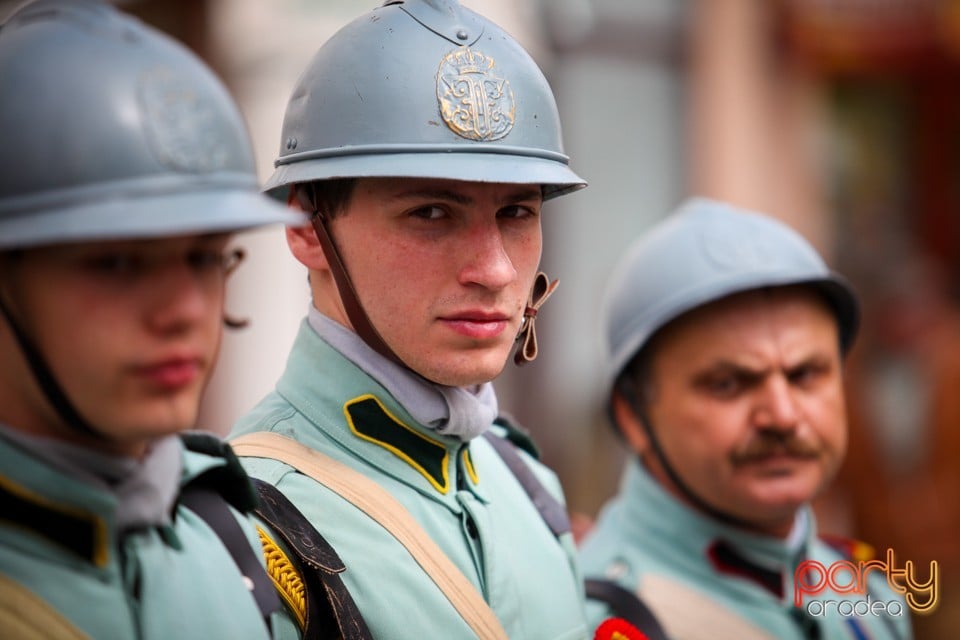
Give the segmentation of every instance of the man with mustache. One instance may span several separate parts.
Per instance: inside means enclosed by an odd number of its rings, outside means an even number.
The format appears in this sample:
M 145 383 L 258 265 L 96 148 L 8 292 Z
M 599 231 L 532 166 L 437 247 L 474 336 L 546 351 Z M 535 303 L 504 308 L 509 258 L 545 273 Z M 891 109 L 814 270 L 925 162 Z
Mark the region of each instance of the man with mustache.
M 312 300 L 277 388 L 235 426 L 230 440 L 250 473 L 280 490 L 266 496 L 263 514 L 275 577 L 290 586 L 285 637 L 317 637 L 325 623 L 349 638 L 370 636 L 394 640 L 502 638 L 517 640 L 575 639 L 587 636 L 573 541 L 556 476 L 538 461 L 528 439 L 500 417 L 492 383 L 515 350 L 518 363 L 536 357 L 534 318 L 553 286 L 539 270 L 544 201 L 584 186 L 563 153 L 559 118 L 551 89 L 533 59 L 503 29 L 453 0 L 388 1 L 342 28 L 321 47 L 295 86 L 282 126 L 280 156 L 266 189 L 312 217 L 311 225 L 287 229 L 290 251 L 308 270 Z
M 820 539 L 810 504 L 833 478 L 845 454 L 847 441 L 842 364 L 858 327 L 858 306 L 853 292 L 798 233 L 774 219 L 707 199 L 694 197 L 645 234 L 630 249 L 616 269 L 605 300 L 610 418 L 631 451 L 618 495 L 603 510 L 581 548 L 581 564 L 588 581 L 588 617 L 597 624 L 617 615 L 631 620 L 652 639 L 886 639 L 911 637 L 906 607 L 880 571 L 869 572 L 863 591 L 851 588 L 846 594 L 826 589 L 816 596 L 827 603 L 795 600 L 795 580 L 811 559 L 825 568 L 864 561 L 864 545 Z M 843 572 L 836 582 L 850 587 L 854 576 Z M 884 603 L 871 610 L 857 601 Z
M 0 637 L 7 639 L 268 639 L 268 617 L 280 604 L 265 570 L 256 529 L 241 513 L 250 511 L 257 500 L 250 481 L 229 449 L 211 435 L 181 433 L 194 428 L 201 397 L 217 357 L 225 318 L 226 278 L 242 256 L 232 242 L 235 232 L 268 224 L 301 223 L 303 219 L 259 193 L 251 144 L 239 111 L 221 81 L 188 48 L 109 5 L 92 1 L 39 0 L 19 7 L 0 27 L 0 460 Z

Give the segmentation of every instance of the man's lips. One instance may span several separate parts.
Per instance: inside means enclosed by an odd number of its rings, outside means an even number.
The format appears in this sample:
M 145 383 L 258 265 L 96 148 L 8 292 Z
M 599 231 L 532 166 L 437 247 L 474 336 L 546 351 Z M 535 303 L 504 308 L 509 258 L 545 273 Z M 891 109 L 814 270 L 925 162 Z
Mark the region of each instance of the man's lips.
M 175 357 L 153 362 L 135 367 L 134 371 L 136 375 L 159 387 L 170 390 L 175 390 L 190 385 L 198 379 L 203 370 L 203 359 L 199 357 L 191 357 Z
M 440 320 L 454 331 L 464 336 L 476 339 L 487 339 L 499 336 L 508 326 L 510 319 L 509 315 L 497 312 L 481 311 L 477 310 L 462 312 L 441 317 Z

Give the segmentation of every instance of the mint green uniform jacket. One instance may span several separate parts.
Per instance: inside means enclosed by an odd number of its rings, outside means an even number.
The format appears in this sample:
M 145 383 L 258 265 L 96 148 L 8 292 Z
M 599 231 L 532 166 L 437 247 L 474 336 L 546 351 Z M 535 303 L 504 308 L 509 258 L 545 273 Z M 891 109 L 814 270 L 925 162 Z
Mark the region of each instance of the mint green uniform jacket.
M 637 593 L 658 618 L 670 638 L 681 640 L 808 640 L 798 619 L 807 611 L 820 626 L 820 640 L 885 640 L 910 638 L 908 608 L 901 596 L 893 592 L 881 572 L 868 572 L 870 602 L 883 601 L 883 607 L 874 604 L 876 615 L 838 615 L 838 601 L 863 601 L 864 595 L 824 593 L 815 598 L 835 601 L 827 606 L 826 616 L 818 604 L 794 607 L 794 572 L 802 559 L 816 560 L 829 570 L 832 563 L 846 558 L 839 551 L 817 538 L 812 512 L 804 512 L 810 523 L 804 539 L 790 548 L 783 540 L 750 534 L 710 519 L 683 504 L 664 491 L 634 457 L 628 461 L 619 494 L 603 509 L 595 527 L 580 548 L 581 568 L 586 578 L 608 578 Z M 592 601 L 588 606 L 588 618 L 596 625 L 610 614 L 606 608 Z M 866 605 L 844 604 L 841 612 L 866 612 Z M 886 610 L 903 615 L 884 615 Z
M 224 638 L 262 640 L 269 637 L 265 623 L 233 560 L 214 532 L 193 512 L 178 504 L 171 525 L 133 531 L 121 535 L 114 527 L 115 497 L 65 474 L 0 435 L 0 539 L 0 575 L 27 590 L 57 612 L 78 631 L 95 640 L 176 640 Z M 182 484 L 212 468 L 225 465 L 224 459 L 184 450 Z M 260 546 L 255 532 L 248 523 L 246 527 L 251 545 Z M 0 638 L 10 637 L 4 629 L 0 628 Z
M 484 437 L 466 444 L 456 438 L 440 436 L 418 423 L 377 382 L 327 344 L 304 321 L 276 390 L 237 423 L 231 436 L 262 430 L 284 434 L 349 466 L 377 482 L 398 500 L 485 598 L 512 640 L 572 640 L 586 637 L 581 586 L 571 534 L 555 538 L 515 478 Z M 392 640 L 454 639 L 476 638 L 459 614 L 409 554 L 385 529 L 335 493 L 283 463 L 259 458 L 241 458 L 249 474 L 273 484 L 290 499 L 339 554 L 348 569 L 341 575 L 374 637 Z M 525 461 L 558 499 L 563 496 L 555 475 L 524 453 Z

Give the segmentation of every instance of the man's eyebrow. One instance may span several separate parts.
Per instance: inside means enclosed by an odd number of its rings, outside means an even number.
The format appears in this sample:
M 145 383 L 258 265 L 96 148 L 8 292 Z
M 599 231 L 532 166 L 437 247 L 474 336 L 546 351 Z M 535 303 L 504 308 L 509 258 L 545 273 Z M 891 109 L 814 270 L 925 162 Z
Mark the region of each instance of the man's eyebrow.
M 745 363 L 725 358 L 711 363 L 694 374 L 695 379 L 706 379 L 717 374 L 731 374 L 742 376 L 761 378 L 776 370 L 781 370 L 788 374 L 805 367 L 814 366 L 828 366 L 831 361 L 829 355 L 813 351 L 782 367 L 773 368 L 768 366 L 755 367 Z
M 768 374 L 772 369 L 768 367 L 755 367 L 742 363 L 727 359 L 723 359 L 712 363 L 696 372 L 694 376 L 695 379 L 706 379 L 716 375 L 729 374 L 759 378 Z
M 832 365 L 833 359 L 829 354 L 817 351 L 814 351 L 799 359 L 785 367 L 788 372 L 795 371 L 807 367 L 828 367 Z
M 722 358 L 708 364 L 704 369 L 711 370 L 738 370 L 753 371 L 764 370 L 764 367 L 755 367 L 739 361 L 728 358 Z
M 521 185 L 514 191 L 510 192 L 505 195 L 504 200 L 506 202 L 519 202 L 531 200 L 537 200 L 542 199 L 542 188 L 538 185 Z
M 474 203 L 474 199 L 470 196 L 454 190 L 441 188 L 426 187 L 424 188 L 414 188 L 400 191 L 392 195 L 391 200 L 416 199 L 422 199 L 452 202 L 464 206 L 468 206 Z M 540 199 L 542 195 L 539 185 L 532 186 L 521 185 L 517 190 L 506 193 L 500 200 L 504 203 L 513 203 Z
M 473 199 L 469 196 L 454 190 L 439 188 L 413 188 L 396 192 L 391 197 L 392 200 L 420 199 L 429 200 L 436 200 L 452 202 L 466 206 L 473 203 Z

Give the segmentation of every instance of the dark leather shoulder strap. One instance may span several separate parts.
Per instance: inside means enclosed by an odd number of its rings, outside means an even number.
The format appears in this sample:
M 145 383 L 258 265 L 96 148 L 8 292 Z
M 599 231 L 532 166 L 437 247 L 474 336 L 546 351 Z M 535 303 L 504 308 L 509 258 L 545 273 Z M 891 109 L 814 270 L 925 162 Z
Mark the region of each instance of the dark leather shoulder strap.
M 202 518 L 218 536 L 230 554 L 238 568 L 248 581 L 249 588 L 269 628 L 271 614 L 280 608 L 280 603 L 271 581 L 263 566 L 259 555 L 240 525 L 230 507 L 247 514 L 253 510 L 257 500 L 250 479 L 228 445 L 214 435 L 201 432 L 187 432 L 179 435 L 186 449 L 209 456 L 223 458 L 225 465 L 215 467 L 189 481 L 181 490 L 179 502 Z
M 261 500 L 256 512 L 297 556 L 298 570 L 304 583 L 306 594 L 306 610 L 302 637 L 312 639 L 371 640 L 373 637 L 352 597 L 339 575 L 347 568 L 332 546 L 282 492 L 267 482 L 254 478 L 253 483 Z
M 249 581 L 248 585 L 265 621 L 270 629 L 270 616 L 281 607 L 279 599 L 255 549 L 238 522 L 225 499 L 216 490 L 197 482 L 186 485 L 181 495 L 180 502 L 203 519 L 218 536 L 230 554 L 241 573 Z
M 570 520 L 565 508 L 543 485 L 517 452 L 513 443 L 487 431 L 484 436 L 497 452 L 514 475 L 535 506 L 552 533 L 557 537 L 571 531 Z
M 609 580 L 593 579 L 586 579 L 585 584 L 586 595 L 588 599 L 600 601 L 606 603 L 616 617 L 622 618 L 644 633 L 649 640 L 668 640 L 668 637 L 653 613 L 636 594 Z

